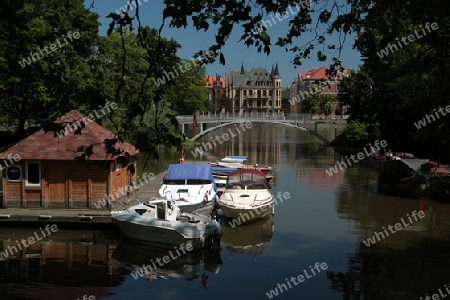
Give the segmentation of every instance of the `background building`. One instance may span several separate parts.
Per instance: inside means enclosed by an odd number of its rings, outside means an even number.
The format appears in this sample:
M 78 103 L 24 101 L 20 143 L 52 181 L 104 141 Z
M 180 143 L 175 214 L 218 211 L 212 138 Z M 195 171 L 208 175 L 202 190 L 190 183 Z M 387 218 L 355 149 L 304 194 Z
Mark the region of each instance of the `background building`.
M 301 72 L 298 73 L 298 77 L 293 81 L 289 87 L 291 99 L 299 95 L 305 95 L 318 88 L 325 94 L 329 94 L 337 96 L 339 92 L 339 86 L 343 78 L 350 76 L 350 69 L 338 70 L 337 71 L 336 75 L 332 76 L 328 75 L 329 68 L 324 67 L 320 67 Z M 341 115 L 342 114 L 346 114 L 346 108 L 341 106 L 337 101 L 333 104 L 334 110 L 333 114 Z M 290 113 L 301 113 L 301 102 L 295 101 L 298 102 L 290 107 Z
M 224 100 L 225 94 L 225 79 L 222 77 L 218 75 L 214 76 L 206 76 L 206 85 L 208 92 L 208 100 L 211 101 L 214 111 L 219 111 L 222 107 L 221 103 L 221 99 Z
M 265 112 L 275 112 L 279 113 L 281 109 L 281 99 L 282 95 L 281 82 L 277 63 L 274 69 L 273 65 L 270 74 L 265 68 L 254 68 L 250 71 L 246 72 L 242 64 L 240 72 L 233 71 L 229 71 L 226 76 L 226 95 L 229 99 L 231 112 L 242 114 L 242 113 Z

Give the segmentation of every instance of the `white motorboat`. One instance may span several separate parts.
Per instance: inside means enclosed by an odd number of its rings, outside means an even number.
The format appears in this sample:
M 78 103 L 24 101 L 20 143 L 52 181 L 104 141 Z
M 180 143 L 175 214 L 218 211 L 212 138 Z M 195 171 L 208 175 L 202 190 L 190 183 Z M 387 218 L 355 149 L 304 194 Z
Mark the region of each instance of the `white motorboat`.
M 204 247 L 215 246 L 220 242 L 222 231 L 220 224 L 215 219 L 208 215 L 192 213 L 184 213 L 176 206 L 175 201 L 171 200 L 153 198 L 146 202 L 132 206 L 127 209 L 112 211 L 111 216 L 124 235 L 133 240 L 140 242 L 151 243 L 159 245 L 178 246 L 184 243 L 186 245 L 190 244 L 194 250 Z
M 243 223 L 267 217 L 272 211 L 272 207 L 274 200 L 267 184 L 266 177 L 264 173 L 254 169 L 239 169 L 229 174 L 227 180 L 227 184 L 223 193 L 218 200 L 218 204 L 222 211 L 225 218 L 238 218 L 242 224 Z
M 244 162 L 248 160 L 248 156 L 226 156 L 222 159 L 221 160 L 222 162 L 231 163 L 239 163 L 243 164 Z
M 216 185 L 212 173 L 212 167 L 208 164 L 170 164 L 159 191 L 159 195 L 168 200 L 174 200 L 179 208 L 184 211 L 190 212 L 204 206 L 214 206 L 216 198 Z

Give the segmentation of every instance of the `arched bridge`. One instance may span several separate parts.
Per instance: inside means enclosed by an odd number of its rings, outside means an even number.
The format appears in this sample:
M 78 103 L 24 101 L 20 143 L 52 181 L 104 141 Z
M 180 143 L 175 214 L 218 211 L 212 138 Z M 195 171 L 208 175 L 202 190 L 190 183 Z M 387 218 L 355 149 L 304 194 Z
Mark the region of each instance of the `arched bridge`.
M 303 131 L 308 132 L 322 141 L 327 145 L 331 142 L 329 140 L 317 132 L 318 126 L 322 127 L 335 128 L 335 135 L 337 135 L 337 128 L 344 128 L 346 125 L 346 120 L 309 120 L 309 116 L 303 114 L 304 118 L 286 119 L 284 116 L 264 114 L 256 114 L 243 117 L 223 115 L 201 115 L 197 117 L 197 122 L 201 131 L 194 136 L 188 139 L 194 141 L 211 132 L 215 131 L 216 129 L 244 122 L 259 123 L 267 123 L 278 124 L 295 128 L 297 128 Z M 185 115 L 176 117 L 182 128 L 182 132 L 184 135 L 186 127 L 193 124 L 194 118 L 192 115 Z M 218 124 L 210 128 L 206 128 L 206 124 Z

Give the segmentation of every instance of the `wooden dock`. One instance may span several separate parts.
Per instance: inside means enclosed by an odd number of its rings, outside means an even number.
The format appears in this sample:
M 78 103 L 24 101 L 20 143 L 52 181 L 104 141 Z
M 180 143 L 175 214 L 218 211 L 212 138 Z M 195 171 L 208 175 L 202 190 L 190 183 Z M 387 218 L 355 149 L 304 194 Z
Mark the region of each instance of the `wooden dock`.
M 81 209 L 39 208 L 8 208 L 0 209 L 0 226 L 41 226 L 47 224 L 55 224 L 62 227 L 89 228 L 93 228 L 97 229 L 104 228 L 116 228 L 110 216 L 110 211 L 111 207 L 104 206 L 100 209 L 92 208 Z M 166 173 L 165 171 L 155 176 L 155 179 L 143 184 L 139 189 L 133 191 L 129 197 L 121 201 L 117 201 L 116 208 L 122 208 L 137 204 L 138 200 L 143 201 L 154 196 L 158 196 L 158 190 L 161 185 L 162 179 Z

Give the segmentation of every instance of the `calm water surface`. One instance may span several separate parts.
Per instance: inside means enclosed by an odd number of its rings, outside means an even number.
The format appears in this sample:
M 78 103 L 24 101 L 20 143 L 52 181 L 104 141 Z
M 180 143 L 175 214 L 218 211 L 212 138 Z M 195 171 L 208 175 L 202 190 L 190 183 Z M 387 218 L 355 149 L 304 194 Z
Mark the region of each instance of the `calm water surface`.
M 128 242 L 116 231 L 102 231 L 60 230 L 39 243 L 34 244 L 7 261 L 0 262 L 0 299 L 81 299 L 85 296 L 98 299 L 269 299 L 267 293 L 276 288 L 284 288 L 274 299 L 416 299 L 441 292 L 446 293 L 444 284 L 450 284 L 450 209 L 448 205 L 424 200 L 395 198 L 376 193 L 377 172 L 358 164 L 331 177 L 324 172 L 341 158 L 331 149 L 322 147 L 315 138 L 297 129 L 272 126 L 255 127 L 210 151 L 209 157 L 229 155 L 248 155 L 253 162 L 274 167 L 273 195 L 289 192 L 290 198 L 279 201 L 275 208 L 275 215 L 269 220 L 234 228 L 224 225 L 224 234 L 220 252 L 191 252 L 172 261 L 147 277 L 135 279 L 131 274 L 140 267 L 166 255 L 167 251 Z M 362 242 L 378 231 L 401 222 L 402 217 L 408 224 L 407 215 L 423 209 L 426 217 L 368 247 Z M 15 239 L 31 237 L 38 228 L 0 228 L 0 248 L 15 244 Z M 313 276 L 310 269 L 316 263 L 326 263 L 327 269 Z M 306 273 L 310 277 L 295 285 L 291 278 Z M 323 129 L 322 133 L 329 138 L 334 138 L 334 129 Z M 223 129 L 206 136 L 206 140 L 228 130 Z M 186 159 L 193 159 L 191 152 L 186 148 Z M 158 168 L 153 162 L 145 170 Z

